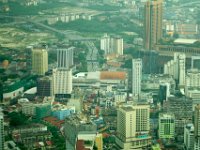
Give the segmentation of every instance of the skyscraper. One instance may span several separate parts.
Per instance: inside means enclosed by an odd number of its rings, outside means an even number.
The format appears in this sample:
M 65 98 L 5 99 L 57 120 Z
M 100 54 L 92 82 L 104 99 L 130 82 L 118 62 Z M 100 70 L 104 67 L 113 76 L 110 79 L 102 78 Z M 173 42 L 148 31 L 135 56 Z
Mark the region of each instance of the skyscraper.
M 149 123 L 149 105 L 138 105 L 134 106 L 123 106 L 117 110 L 117 131 L 116 142 L 119 147 L 123 149 L 132 149 L 143 148 L 149 145 L 150 144 L 150 140 L 151 138 L 148 133 L 149 133 L 150 128 Z
M 145 9 L 144 7 L 145 12 L 144 15 L 144 45 L 145 49 L 149 49 L 150 50 L 154 49 L 154 45 L 162 38 L 162 22 L 163 4 L 163 0 L 149 0 L 145 3 Z
M 142 60 L 140 59 L 133 59 L 132 62 L 132 92 L 133 96 L 138 96 L 139 98 L 141 91 L 141 86 L 142 70 Z
M 177 80 L 179 84 L 180 87 L 183 87 L 185 84 L 185 69 L 186 57 L 184 53 L 174 53 L 174 59 L 168 62 L 164 65 L 164 74 L 168 74 L 173 76 L 175 80 Z
M 36 48 L 38 49 L 33 49 L 32 52 L 32 72 L 38 75 L 45 75 L 45 71 L 46 73 L 48 70 L 48 53 L 46 49 L 40 49 Z
M 113 36 L 110 40 L 111 40 L 111 49 L 114 54 L 119 55 L 123 55 L 123 38 L 117 36 Z
M 100 49 L 103 50 L 104 50 L 106 55 L 111 53 L 112 51 L 111 52 L 110 40 L 110 36 L 107 35 L 107 34 L 103 34 L 105 35 L 101 38 L 100 45 Z
M 64 98 L 69 96 L 67 95 L 70 95 L 72 91 L 72 73 L 71 69 L 67 70 L 69 69 L 53 69 L 53 87 L 54 85 L 53 91 L 57 98 L 58 97 L 62 97 Z
M 58 49 L 57 50 L 57 68 L 55 69 L 53 69 L 53 91 L 56 97 L 60 97 L 65 98 L 70 97 L 70 95 L 72 91 L 72 73 L 73 59 L 74 47 L 65 47 L 65 46 Z
M 67 47 L 65 48 L 61 48 L 57 49 L 57 64 L 58 66 L 56 67 L 63 69 L 70 69 L 73 65 L 73 55 L 74 47 Z

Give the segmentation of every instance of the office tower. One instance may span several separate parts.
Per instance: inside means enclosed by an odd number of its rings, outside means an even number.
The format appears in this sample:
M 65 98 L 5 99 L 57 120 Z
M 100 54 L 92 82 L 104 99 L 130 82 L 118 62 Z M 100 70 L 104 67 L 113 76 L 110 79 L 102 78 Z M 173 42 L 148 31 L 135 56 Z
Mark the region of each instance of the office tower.
M 123 55 L 123 38 L 116 36 L 115 36 L 111 38 L 111 49 L 114 54 L 119 55 Z
M 134 106 L 123 106 L 118 109 L 117 114 L 117 131 L 116 142 L 118 146 L 122 149 L 131 149 L 142 148 L 146 147 L 150 144 L 150 140 L 151 138 L 148 133 L 149 133 L 150 128 L 149 121 L 149 113 L 150 109 L 149 105 L 136 105 Z
M 145 6 L 144 11 L 145 9 L 144 16 L 144 45 L 145 49 L 149 49 L 150 50 L 154 49 L 155 44 L 162 38 L 162 20 L 163 6 L 163 1 L 161 0 L 148 0 L 145 4 Z
M 47 96 L 52 96 L 53 94 L 53 82 L 51 77 L 47 76 L 40 78 L 37 80 L 37 95 L 40 96 L 44 97 Z
M 107 35 L 107 34 L 103 34 L 105 35 L 101 38 L 100 45 L 100 49 L 105 51 L 105 55 L 112 53 L 111 52 L 110 40 L 110 36 Z
M 175 118 L 174 114 L 170 113 L 162 113 L 160 114 L 159 115 L 159 138 L 162 139 L 174 139 L 175 131 Z
M 32 52 L 32 71 L 34 74 L 41 75 L 45 75 L 45 72 L 49 71 L 48 70 L 48 54 L 46 49 L 33 49 Z
M 185 84 L 185 69 L 186 57 L 184 53 L 174 53 L 174 59 L 168 62 L 164 65 L 164 74 L 168 74 L 173 76 L 175 80 L 177 80 L 179 84 L 180 87 L 183 87 Z
M 187 150 L 194 150 L 194 125 L 190 123 L 190 124 L 185 125 L 184 132 L 184 146 L 185 146 Z
M 67 70 L 69 69 L 59 69 L 55 68 L 57 69 L 53 69 L 53 91 L 56 97 L 66 98 L 71 96 L 70 95 L 72 91 L 72 71 L 71 69 Z
M 133 96 L 138 96 L 139 98 L 141 91 L 141 86 L 142 70 L 142 60 L 140 59 L 133 59 L 132 62 L 132 92 Z
M 4 125 L 3 122 L 4 124 L 4 120 L 3 113 L 1 107 L 0 108 L 0 150 L 3 150 L 4 148 Z
M 31 71 L 32 63 L 32 54 L 33 46 L 27 46 L 25 49 L 26 61 L 26 65 L 27 71 L 31 72 L 29 71 Z
M 178 77 L 179 81 L 179 86 L 184 86 L 185 84 L 185 74 L 186 72 L 185 68 L 186 58 L 185 54 L 177 54 L 178 62 L 178 69 L 179 73 L 178 71 L 179 79 Z M 175 54 L 176 56 L 176 53 Z
M 163 102 L 167 100 L 167 98 L 170 94 L 170 84 L 168 83 L 161 83 L 159 86 L 159 93 L 158 94 L 160 103 L 161 103 L 162 106 L 163 104 Z
M 73 65 L 73 55 L 74 47 L 67 47 L 65 48 L 61 48 L 57 49 L 57 66 L 58 64 L 57 68 L 66 69 L 70 69 Z

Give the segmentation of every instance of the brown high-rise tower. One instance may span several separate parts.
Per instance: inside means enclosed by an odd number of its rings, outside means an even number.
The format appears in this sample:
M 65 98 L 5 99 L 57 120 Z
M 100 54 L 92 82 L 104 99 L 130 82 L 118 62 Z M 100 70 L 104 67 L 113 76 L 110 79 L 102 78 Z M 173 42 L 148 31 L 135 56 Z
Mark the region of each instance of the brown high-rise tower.
M 144 17 L 144 48 L 149 50 L 154 49 L 155 45 L 162 37 L 162 22 L 163 4 L 163 0 L 148 0 L 145 4 L 145 9 L 144 7 L 145 12 Z

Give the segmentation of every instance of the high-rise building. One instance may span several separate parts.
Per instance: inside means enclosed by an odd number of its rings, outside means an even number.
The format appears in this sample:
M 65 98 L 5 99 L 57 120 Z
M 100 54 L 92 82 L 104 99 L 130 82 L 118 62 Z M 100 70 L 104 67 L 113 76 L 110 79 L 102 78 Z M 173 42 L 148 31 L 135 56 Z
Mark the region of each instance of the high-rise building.
M 58 64 L 57 68 L 64 69 L 70 69 L 73 65 L 73 55 L 74 47 L 67 47 L 65 48 L 61 48 L 57 49 L 57 66 Z
M 111 39 L 111 49 L 114 54 L 119 55 L 123 55 L 123 38 L 117 36 L 113 36 Z
M 57 69 L 53 69 L 53 91 L 56 97 L 61 97 L 65 98 L 69 97 L 70 93 L 71 95 L 72 89 L 72 71 L 71 69 L 67 70 L 69 69 L 61 69 L 55 68 Z
M 106 34 L 101 38 L 100 45 L 101 50 L 104 50 L 105 51 L 105 55 L 113 54 L 117 56 L 123 55 L 123 38 L 122 38 L 118 36 L 110 36 Z
M 194 126 L 191 122 L 190 124 L 185 125 L 184 132 L 184 146 L 185 146 L 187 150 L 193 150 L 194 148 Z
M 138 96 L 139 98 L 141 91 L 141 86 L 142 70 L 142 60 L 140 59 L 133 59 L 132 62 L 132 92 L 133 96 Z
M 43 97 L 48 96 L 52 96 L 53 94 L 53 83 L 52 78 L 48 76 L 44 76 L 44 77 L 38 79 L 37 82 L 37 92 L 38 96 L 42 96 Z
M 162 38 L 162 23 L 163 5 L 163 0 L 148 0 L 145 4 L 145 6 L 144 11 L 145 9 L 144 16 L 144 46 L 145 48 L 150 50 L 154 49 L 155 44 Z
M 1 107 L 0 108 L 0 150 L 3 150 L 4 148 L 4 125 L 3 122 L 4 124 L 4 119 Z
M 149 119 L 149 112 L 150 110 L 149 105 L 136 105 L 134 106 L 123 106 L 118 109 L 117 114 L 117 131 L 116 142 L 118 146 L 122 149 L 131 149 L 142 148 L 146 147 L 151 143 L 150 140 L 151 138 L 148 133 L 149 133 L 150 128 Z
M 46 49 L 40 49 L 36 48 L 38 49 L 33 49 L 32 52 L 32 72 L 38 75 L 45 75 L 45 71 L 46 73 L 48 70 L 48 53 Z
M 159 115 L 159 138 L 164 139 L 174 139 L 175 131 L 175 118 L 174 114 L 170 113 L 162 113 L 160 114 Z
M 168 62 L 164 65 L 164 74 L 168 74 L 173 76 L 175 80 L 176 79 L 178 82 L 180 87 L 183 87 L 185 84 L 185 76 L 186 68 L 185 70 L 186 57 L 184 53 L 174 53 L 174 59 Z
M 104 50 L 106 55 L 111 53 L 110 39 L 110 35 L 109 37 L 107 34 L 103 34 L 105 35 L 101 38 L 100 45 L 100 49 L 103 50 Z

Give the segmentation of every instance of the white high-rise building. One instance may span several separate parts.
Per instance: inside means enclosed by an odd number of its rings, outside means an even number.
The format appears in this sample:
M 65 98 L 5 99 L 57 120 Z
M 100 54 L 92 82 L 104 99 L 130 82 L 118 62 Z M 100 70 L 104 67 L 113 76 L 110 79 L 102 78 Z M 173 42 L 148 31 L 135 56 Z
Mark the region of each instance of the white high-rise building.
M 139 98 L 141 91 L 141 86 L 142 70 L 142 60 L 140 59 L 133 59 L 132 62 L 132 92 L 133 96 L 138 96 Z
M 58 65 L 57 67 L 61 69 L 70 69 L 73 65 L 73 55 L 74 47 L 69 47 L 67 48 L 61 48 L 57 49 L 57 65 Z
M 106 55 L 111 53 L 110 39 L 110 35 L 109 37 L 106 33 L 101 39 L 100 44 L 100 49 L 105 51 L 105 53 Z
M 46 49 L 33 49 L 32 52 L 32 72 L 38 75 L 45 75 L 45 72 L 49 71 L 48 70 L 48 53 Z
M 105 51 L 105 55 L 112 54 L 117 55 L 115 56 L 123 55 L 123 38 L 122 38 L 118 36 L 113 36 L 111 37 L 106 34 L 101 38 L 100 45 L 101 50 L 104 50 Z
M 179 86 L 181 87 L 185 86 L 185 76 L 186 72 L 185 67 L 186 57 L 184 53 L 174 53 L 174 59 L 168 62 L 164 65 L 164 74 L 168 74 L 173 76 L 174 78 L 175 79 L 179 81 Z
M 151 145 L 151 138 L 148 133 L 149 133 L 150 128 L 149 121 L 149 113 L 150 109 L 149 105 L 137 105 L 133 106 L 123 106 L 118 109 L 117 114 L 117 131 L 116 142 L 119 147 L 124 150 L 142 148 L 148 146 L 150 143 Z
M 65 69 L 53 69 L 53 91 L 55 95 L 63 95 L 63 97 L 72 93 L 72 70 L 70 69 L 71 70 Z
M 192 124 L 187 124 L 186 126 L 185 124 L 184 131 L 184 144 L 186 148 L 186 150 L 193 150 L 194 148 L 194 125 Z
M 114 54 L 119 55 L 123 55 L 123 38 L 115 36 L 116 37 L 112 37 L 111 40 L 111 49 Z
M 179 57 L 178 61 L 179 60 L 178 62 L 179 66 L 179 86 L 184 86 L 185 84 L 185 79 L 186 69 L 185 68 L 186 58 L 185 54 L 180 54 Z
M 3 150 L 4 148 L 4 127 L 3 122 L 4 124 L 4 119 L 1 107 L 0 108 L 0 150 Z
M 174 139 L 175 131 L 175 118 L 174 114 L 166 113 L 162 113 L 160 114 L 159 115 L 159 138 L 164 139 Z

